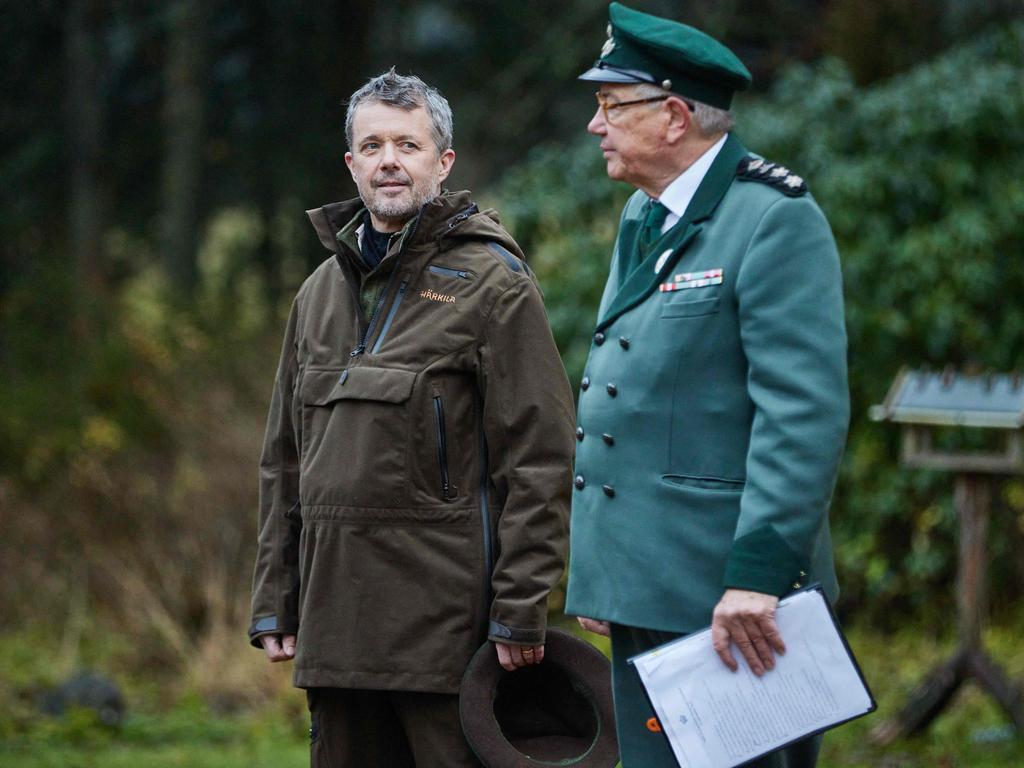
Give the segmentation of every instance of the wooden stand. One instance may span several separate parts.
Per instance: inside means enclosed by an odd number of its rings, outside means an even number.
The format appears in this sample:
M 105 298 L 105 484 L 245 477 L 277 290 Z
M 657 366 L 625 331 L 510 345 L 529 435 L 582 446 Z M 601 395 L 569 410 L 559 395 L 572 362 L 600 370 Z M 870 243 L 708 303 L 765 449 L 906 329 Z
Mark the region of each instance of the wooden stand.
M 983 650 L 982 631 L 987 605 L 985 583 L 985 545 L 988 526 L 991 491 L 989 478 L 981 474 L 956 474 L 954 500 L 960 524 L 960 538 L 957 586 L 957 604 L 959 647 L 952 657 L 937 666 L 921 683 L 898 715 L 873 729 L 871 739 L 882 746 L 898 738 L 922 732 L 942 712 L 963 681 L 972 678 L 999 703 L 1017 729 L 1019 735 L 1024 735 L 1024 693 Z

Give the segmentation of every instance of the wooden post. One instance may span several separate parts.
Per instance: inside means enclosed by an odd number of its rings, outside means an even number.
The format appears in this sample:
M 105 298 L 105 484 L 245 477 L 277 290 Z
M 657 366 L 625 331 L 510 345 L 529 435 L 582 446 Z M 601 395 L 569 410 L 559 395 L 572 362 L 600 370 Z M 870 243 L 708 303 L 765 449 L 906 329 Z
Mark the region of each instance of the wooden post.
M 982 474 L 958 473 L 955 480 L 954 501 L 960 525 L 959 553 L 956 595 L 959 647 L 952 657 L 941 663 L 926 676 L 897 716 L 878 725 L 871 733 L 872 741 L 885 746 L 900 737 L 921 733 L 939 715 L 965 680 L 972 678 L 1000 704 L 1020 733 L 1024 736 L 1024 697 L 1021 690 L 983 650 L 982 631 L 987 610 L 985 549 L 991 497 L 990 479 Z
M 958 613 L 958 627 L 961 650 L 969 653 L 981 648 L 981 629 L 984 615 L 987 610 L 985 582 L 985 554 L 991 492 L 988 477 L 976 474 L 956 474 L 954 491 L 954 503 L 960 524 L 959 557 L 956 598 Z

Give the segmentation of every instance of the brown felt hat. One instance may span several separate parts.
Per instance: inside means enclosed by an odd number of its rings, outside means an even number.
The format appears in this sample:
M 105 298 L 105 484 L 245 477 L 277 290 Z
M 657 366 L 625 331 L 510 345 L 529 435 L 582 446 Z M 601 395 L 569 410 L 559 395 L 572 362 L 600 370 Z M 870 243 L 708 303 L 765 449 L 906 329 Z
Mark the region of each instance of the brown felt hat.
M 537 766 L 573 766 L 577 768 L 613 768 L 619 760 L 610 678 L 610 665 L 605 656 L 588 643 L 567 632 L 551 628 L 546 635 L 544 659 L 539 665 L 525 667 L 509 673 L 499 665 L 493 643 L 487 641 L 475 654 L 464 673 L 460 693 L 460 711 L 463 730 L 473 751 L 486 768 L 533 768 Z

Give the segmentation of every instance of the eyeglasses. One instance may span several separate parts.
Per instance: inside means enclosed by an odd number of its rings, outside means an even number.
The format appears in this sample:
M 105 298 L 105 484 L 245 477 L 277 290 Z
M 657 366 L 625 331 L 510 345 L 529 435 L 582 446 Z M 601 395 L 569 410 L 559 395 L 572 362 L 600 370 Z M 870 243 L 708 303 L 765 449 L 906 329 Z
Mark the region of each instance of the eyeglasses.
M 603 113 L 606 123 L 613 124 L 610 113 L 616 110 L 630 106 L 663 101 L 673 96 L 676 94 L 667 94 L 646 98 L 617 102 L 613 102 L 607 101 L 604 95 L 599 90 L 595 95 L 597 102 Z M 692 112 L 696 106 L 693 103 L 686 99 L 681 99 Z

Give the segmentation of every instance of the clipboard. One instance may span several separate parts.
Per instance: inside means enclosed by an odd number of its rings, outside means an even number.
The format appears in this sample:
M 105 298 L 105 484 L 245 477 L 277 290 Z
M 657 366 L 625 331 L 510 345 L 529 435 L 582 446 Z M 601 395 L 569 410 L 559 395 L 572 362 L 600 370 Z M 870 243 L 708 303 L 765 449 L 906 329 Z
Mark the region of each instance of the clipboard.
M 741 656 L 736 654 L 740 669 L 734 673 L 728 670 L 711 647 L 710 627 L 664 644 L 629 659 L 639 675 L 645 693 L 680 768 L 738 768 L 769 753 L 868 714 L 878 709 L 873 695 L 820 585 L 812 585 L 781 600 L 775 616 L 788 653 L 776 657 L 776 668 L 757 679 Z

